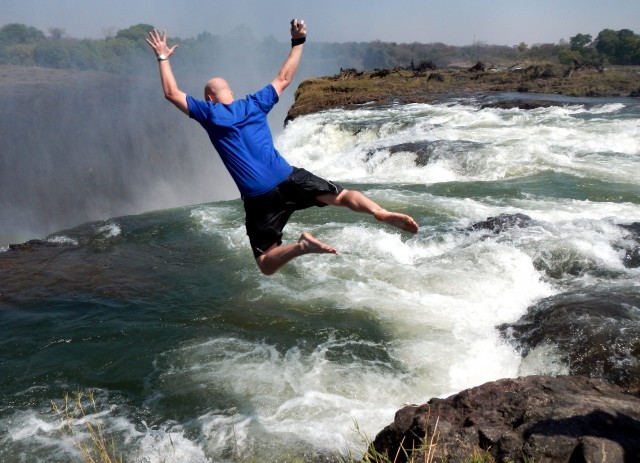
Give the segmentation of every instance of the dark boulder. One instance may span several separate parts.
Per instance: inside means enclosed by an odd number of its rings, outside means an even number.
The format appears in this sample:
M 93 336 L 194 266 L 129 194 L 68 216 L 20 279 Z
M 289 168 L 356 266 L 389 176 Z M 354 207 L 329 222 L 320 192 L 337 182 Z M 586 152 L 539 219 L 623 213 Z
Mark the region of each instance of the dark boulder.
M 421 141 L 417 142 L 413 142 L 403 143 L 386 147 L 384 149 L 389 151 L 389 154 L 393 155 L 397 153 L 405 152 L 414 153 L 416 156 L 415 162 L 416 166 L 421 167 L 426 166 L 434 152 L 434 149 L 431 142 L 425 141 Z M 369 161 L 379 150 L 370 150 L 366 156 L 366 161 Z
M 518 227 L 522 228 L 530 226 L 534 222 L 532 218 L 524 214 L 517 213 L 515 214 L 501 214 L 497 216 L 488 218 L 487 220 L 475 223 L 470 228 L 470 230 L 489 230 L 496 234 L 511 228 Z
M 23 243 L 17 244 L 10 244 L 8 247 L 10 251 L 30 251 L 41 248 L 46 247 L 61 247 L 63 244 L 56 242 L 37 239 L 33 239 Z
M 501 325 L 499 329 L 521 352 L 524 357 L 533 349 L 550 345 L 555 346 L 560 354 L 560 361 L 568 366 L 570 374 L 600 378 L 624 387 L 640 387 L 640 295 L 633 286 L 624 286 L 619 287 L 587 288 L 546 298 L 528 309 L 528 313 L 515 323 Z
M 525 110 L 532 110 L 534 109 L 551 107 L 560 105 L 558 103 L 544 100 L 535 100 L 513 99 L 508 100 L 504 100 L 485 103 L 481 105 L 480 109 L 490 108 L 501 109 L 513 109 L 515 108 Z M 521 90 L 524 92 L 527 90 Z M 518 91 L 521 91 L 519 88 Z
M 635 222 L 628 225 L 619 225 L 629 233 L 624 238 L 630 241 L 635 241 L 636 245 L 625 250 L 625 255 L 623 259 L 624 265 L 628 268 L 636 268 L 640 267 L 640 222 Z
M 610 463 L 631 463 L 640 461 L 640 398 L 637 393 L 632 394 L 617 386 L 592 378 L 564 376 L 560 377 L 532 376 L 514 379 L 505 379 L 484 384 L 444 399 L 433 398 L 428 403 L 418 406 L 408 406 L 398 411 L 393 422 L 377 435 L 372 446 L 378 454 L 387 455 L 392 462 L 417 461 L 426 461 L 454 463 L 471 461 L 473 455 L 490 456 L 498 462 L 593 463 L 606 461 Z M 434 458 L 426 459 L 429 451 Z

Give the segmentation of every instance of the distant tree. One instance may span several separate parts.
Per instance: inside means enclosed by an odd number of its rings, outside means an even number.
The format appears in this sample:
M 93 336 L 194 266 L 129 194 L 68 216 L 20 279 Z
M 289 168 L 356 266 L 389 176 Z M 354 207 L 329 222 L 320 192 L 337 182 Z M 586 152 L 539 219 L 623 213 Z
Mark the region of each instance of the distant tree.
M 23 65 L 31 66 L 35 64 L 34 55 L 35 44 L 26 44 L 22 43 L 0 49 L 0 62 L 8 64 Z
M 558 60 L 561 64 L 568 65 L 573 65 L 576 61 L 579 62 L 583 59 L 583 55 L 579 51 L 573 50 L 569 47 L 562 47 L 558 53 Z
M 105 39 L 114 37 L 117 31 L 117 30 L 115 27 L 111 26 L 110 27 L 104 28 L 103 31 L 102 31 L 105 38 Z
M 578 34 L 570 38 L 569 42 L 571 50 L 581 52 L 591 44 L 592 40 L 592 36 L 588 34 Z
M 595 48 L 600 54 L 604 56 L 613 64 L 625 65 L 634 64 L 640 64 L 640 36 L 636 34 L 632 31 L 627 29 L 623 29 L 619 31 L 615 31 L 610 29 L 605 29 L 599 33 L 594 42 Z
M 520 42 L 517 48 L 520 53 L 524 53 L 528 48 L 528 44 L 527 44 L 524 42 Z
M 598 54 L 592 41 L 592 36 L 588 34 L 578 34 L 575 36 L 571 37 L 569 42 L 569 46 L 572 52 L 576 52 L 580 55 L 576 59 L 579 61 L 591 61 L 596 59 Z
M 594 41 L 596 50 L 603 55 L 611 58 L 615 55 L 618 44 L 618 33 L 611 29 L 603 29 L 598 35 Z
M 68 49 L 62 42 L 47 40 L 36 45 L 34 52 L 34 57 L 35 63 L 43 67 L 60 68 L 70 68 L 70 62 Z
M 45 39 L 45 36 L 43 32 L 35 28 L 21 24 L 14 23 L 12 24 L 8 24 L 0 28 L 0 44 L 6 46 L 20 44 L 33 44 Z
M 69 56 L 70 66 L 77 69 L 87 70 L 90 69 L 102 69 L 101 62 L 101 54 L 104 47 L 102 46 L 103 42 L 86 39 L 76 43 L 69 48 Z
M 130 40 L 138 42 L 144 42 L 148 36 L 148 32 L 152 30 L 154 26 L 148 24 L 140 23 L 125 29 L 120 30 L 117 32 L 115 37 L 117 38 Z
M 640 64 L 636 57 L 640 51 L 640 36 L 636 35 L 633 31 L 627 29 L 623 29 L 618 32 L 619 42 L 616 54 L 616 57 L 619 64 L 625 64 L 629 65 L 634 64 Z
M 533 60 L 542 61 L 554 61 L 558 60 L 559 55 L 563 49 L 567 49 L 566 45 L 550 44 L 535 44 L 530 47 L 530 49 L 528 53 L 528 57 Z
M 363 60 L 363 65 L 365 69 L 372 69 L 393 67 L 393 64 L 389 50 L 387 45 L 379 41 L 377 41 L 372 43 L 370 48 L 367 50 Z
M 66 33 L 65 29 L 56 27 L 53 27 L 48 29 L 51 38 L 56 40 L 60 40 Z

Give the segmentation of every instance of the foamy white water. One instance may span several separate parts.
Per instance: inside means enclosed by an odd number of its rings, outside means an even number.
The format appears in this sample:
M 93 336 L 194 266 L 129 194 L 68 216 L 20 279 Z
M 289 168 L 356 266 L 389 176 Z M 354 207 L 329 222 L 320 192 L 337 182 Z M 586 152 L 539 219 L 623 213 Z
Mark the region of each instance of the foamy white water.
M 307 256 L 292 263 L 286 272 L 258 282 L 255 299 L 275 298 L 313 306 L 331 305 L 347 311 L 363 310 L 379 321 L 391 338 L 389 342 L 369 347 L 387 352 L 394 369 L 387 364 L 334 364 L 326 354 L 356 341 L 330 338 L 307 356 L 295 348 L 282 355 L 273 346 L 247 345 L 230 360 L 203 367 L 195 376 L 215 374 L 229 384 L 243 384 L 243 393 L 252 398 L 258 413 L 250 422 L 238 416 L 246 440 L 255 421 L 266 435 L 290 434 L 321 448 L 340 449 L 354 445 L 353 418 L 370 437 L 389 421 L 401 403 L 418 403 L 435 396 L 444 396 L 491 380 L 523 374 L 555 374 L 567 372 L 550 345 L 546 351 L 535 350 L 525 360 L 497 333 L 496 325 L 517 321 L 535 301 L 557 293 L 559 288 L 548 279 L 579 259 L 586 267 L 604 267 L 624 273 L 619 251 L 611 247 L 611 240 L 622 240 L 622 232 L 615 223 L 626 217 L 640 217 L 639 204 L 532 198 L 448 198 L 396 188 L 395 184 L 423 184 L 480 180 L 495 181 L 551 171 L 613 182 L 640 184 L 640 136 L 637 119 L 603 120 L 597 117 L 625 109 L 620 103 L 587 108 L 575 106 L 528 111 L 480 110 L 464 105 L 413 105 L 383 109 L 349 111 L 335 110 L 294 120 L 276 141 L 291 162 L 338 182 L 393 185 L 367 191 L 377 201 L 401 208 L 409 204 L 417 214 L 447 216 L 450 227 L 426 227 L 414 238 L 384 228 L 363 217 L 355 224 L 336 221 L 312 226 L 313 235 L 345 252 L 335 256 Z M 484 240 L 481 233 L 462 233 L 451 228 L 504 213 L 526 213 L 538 223 L 533 227 L 510 231 L 493 240 Z M 437 145 L 425 167 L 415 165 L 415 152 L 390 152 L 390 147 L 419 141 Z M 220 229 L 221 221 L 208 232 L 235 237 L 229 246 L 248 249 L 241 226 Z M 293 240 L 310 226 L 292 219 L 284 237 Z M 563 278 L 568 286 L 593 283 L 590 275 Z M 218 211 L 204 209 L 197 212 L 205 223 Z
M 617 182 L 640 184 L 640 161 L 637 155 L 640 150 L 640 124 L 637 117 L 621 118 L 606 118 L 602 116 L 623 112 L 627 108 L 621 104 L 603 104 L 587 109 L 582 105 L 524 110 L 478 109 L 472 106 L 415 104 L 384 109 L 365 109 L 352 111 L 334 110 L 295 119 L 277 140 L 278 147 L 292 163 L 306 166 L 313 171 L 320 171 L 336 181 L 361 182 L 428 183 L 477 180 L 489 181 L 521 176 L 549 170 Z M 388 147 L 422 141 L 433 145 L 430 161 L 425 167 L 415 167 L 413 153 L 389 155 Z
M 412 105 L 350 111 L 336 110 L 295 119 L 276 140 L 277 146 L 290 162 L 324 177 L 361 190 L 387 208 L 410 213 L 422 227 L 418 235 L 408 235 L 336 207 L 296 212 L 285 230 L 285 241 L 295 241 L 304 229 L 340 250 L 338 255 L 308 255 L 294 261 L 276 275 L 267 279 L 257 273 L 245 233 L 242 206 L 239 201 L 195 206 L 156 229 L 145 223 L 133 231 L 116 218 L 93 228 L 91 241 L 107 248 L 130 236 L 148 246 L 131 257 L 143 262 L 132 278 L 141 288 L 151 278 L 152 289 L 135 298 L 163 292 L 179 277 L 175 293 L 148 317 L 177 330 L 186 325 L 185 333 L 152 357 L 153 371 L 143 373 L 140 403 L 106 387 L 98 391 L 99 412 L 90 416 L 119 438 L 129 460 L 153 462 L 286 461 L 294 456 L 334 453 L 361 455 L 365 443 L 356 426 L 370 439 L 393 419 L 394 412 L 406 403 L 421 403 L 499 378 L 530 374 L 560 374 L 569 372 L 556 345 L 538 345 L 524 358 L 500 333 L 497 326 L 518 321 L 532 305 L 546 297 L 591 286 L 637 285 L 640 269 L 624 267 L 624 253 L 638 245 L 620 225 L 640 220 L 640 137 L 638 108 L 625 103 L 579 104 L 530 111 L 481 109 L 473 100 L 434 105 Z M 54 454 L 59 462 L 78 453 L 60 434 L 60 424 L 49 412 L 46 404 L 20 406 L 0 418 L 0 444 L 16 455 L 24 449 Z M 178 224 L 183 228 L 175 235 L 195 246 L 188 258 L 165 242 L 172 252 L 154 260 L 155 238 Z M 470 226 L 500 214 L 526 214 L 531 221 L 528 226 L 507 228 L 498 233 Z M 72 234 L 56 234 L 50 241 L 78 246 L 87 239 Z M 63 333 L 45 346 L 74 344 L 79 335 Z M 193 321 L 164 321 L 183 304 Z M 140 309 L 127 308 L 117 315 L 130 318 Z M 17 396 L 50 395 L 47 389 L 40 393 L 25 390 Z M 191 299 L 203 300 L 203 306 L 188 306 Z

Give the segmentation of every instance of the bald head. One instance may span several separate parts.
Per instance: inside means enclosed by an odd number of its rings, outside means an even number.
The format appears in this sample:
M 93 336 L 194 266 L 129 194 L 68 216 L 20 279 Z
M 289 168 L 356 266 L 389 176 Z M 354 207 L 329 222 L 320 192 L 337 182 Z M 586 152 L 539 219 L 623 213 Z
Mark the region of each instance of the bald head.
M 219 77 L 215 77 L 210 79 L 205 86 L 204 92 L 205 100 L 216 103 L 231 104 L 234 100 L 233 93 L 227 81 Z

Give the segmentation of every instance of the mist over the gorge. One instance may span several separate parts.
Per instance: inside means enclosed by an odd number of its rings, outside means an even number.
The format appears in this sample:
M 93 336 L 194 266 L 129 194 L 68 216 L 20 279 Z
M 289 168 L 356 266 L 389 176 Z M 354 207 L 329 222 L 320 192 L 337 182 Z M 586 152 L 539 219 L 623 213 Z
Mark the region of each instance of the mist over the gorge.
M 149 47 L 143 60 L 131 63 L 131 68 L 119 73 L 62 70 L 39 67 L 3 67 L 0 94 L 3 104 L 0 113 L 0 138 L 2 142 L 0 165 L 0 246 L 46 236 L 52 232 L 88 221 L 191 204 L 238 198 L 237 190 L 201 127 L 180 112 L 163 98 L 155 56 Z M 172 66 L 181 90 L 201 99 L 205 82 L 215 75 L 225 77 L 230 83 L 237 99 L 255 91 L 274 79 L 288 52 L 286 24 L 282 29 L 283 41 L 269 40 L 277 60 L 269 59 L 259 50 L 266 45 L 250 39 L 238 39 L 238 33 L 222 41 L 194 66 L 180 57 L 180 46 L 175 53 Z M 331 59 L 317 60 L 312 66 L 305 65 L 304 56 L 296 79 L 268 117 L 274 134 L 282 129 L 287 110 L 293 102 L 294 92 L 301 79 L 314 75 L 333 73 L 340 67 Z

